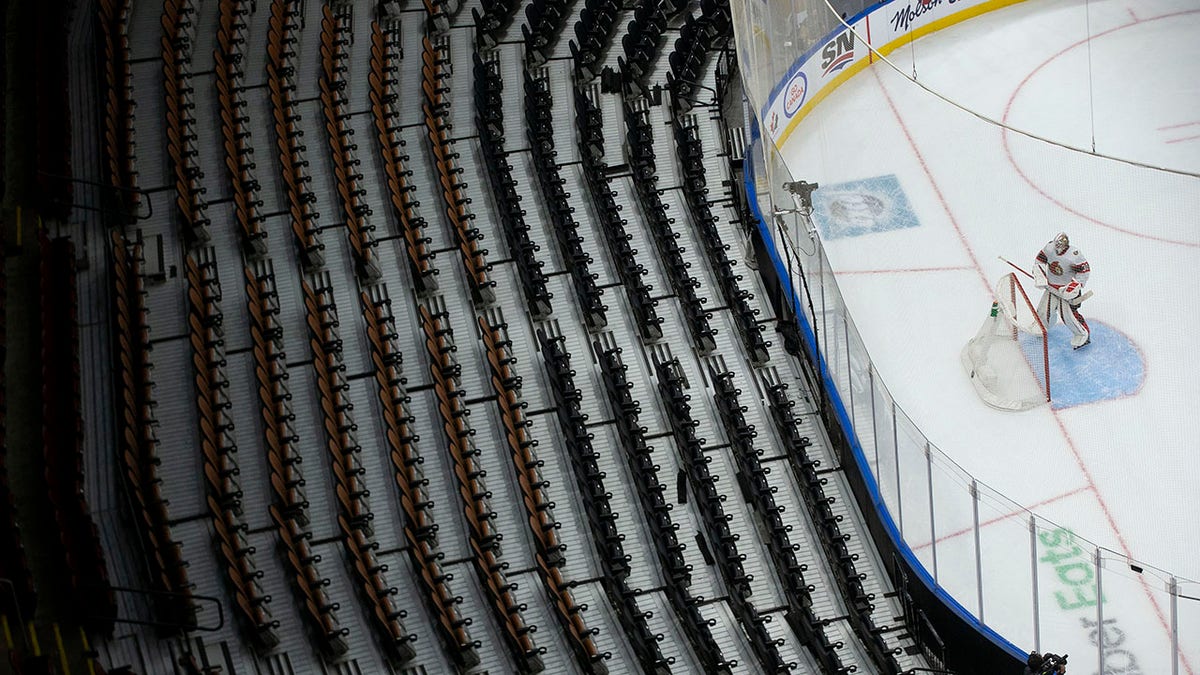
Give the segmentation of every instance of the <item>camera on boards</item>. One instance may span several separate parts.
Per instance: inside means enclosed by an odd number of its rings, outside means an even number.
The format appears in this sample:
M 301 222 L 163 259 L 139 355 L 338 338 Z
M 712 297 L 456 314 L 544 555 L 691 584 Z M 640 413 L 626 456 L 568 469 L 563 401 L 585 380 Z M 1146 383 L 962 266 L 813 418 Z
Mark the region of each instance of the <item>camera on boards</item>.
M 1061 656 L 1051 653 L 1040 654 L 1036 652 L 1031 652 L 1027 661 L 1027 666 L 1025 670 L 1025 675 L 1057 675 L 1066 673 L 1067 661 L 1068 655 Z
M 786 182 L 782 185 L 786 190 L 799 199 L 801 205 L 810 209 L 812 205 L 811 196 L 814 191 L 819 188 L 819 184 L 815 182 L 810 183 L 806 181 L 795 181 L 791 182 Z

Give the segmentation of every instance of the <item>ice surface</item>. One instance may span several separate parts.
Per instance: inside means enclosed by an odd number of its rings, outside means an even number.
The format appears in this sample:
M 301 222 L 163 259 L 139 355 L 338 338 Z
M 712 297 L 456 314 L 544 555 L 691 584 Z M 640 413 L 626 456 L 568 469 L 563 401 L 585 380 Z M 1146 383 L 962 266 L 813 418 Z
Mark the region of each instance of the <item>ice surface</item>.
M 820 182 L 815 217 L 842 292 L 867 349 L 896 402 L 936 446 L 989 487 L 1102 546 L 1192 580 L 1200 579 L 1200 500 L 1197 495 L 1200 424 L 1200 339 L 1200 179 L 1185 173 L 1200 171 L 1200 12 L 1197 1 L 1018 3 L 931 35 L 890 55 L 904 72 L 983 115 L 1066 144 L 1177 171 L 1168 173 L 1073 151 L 1006 131 L 946 104 L 879 63 L 843 84 L 805 119 L 783 150 L 794 179 Z M 959 362 L 959 353 L 987 313 L 995 281 L 1010 270 L 998 254 L 1029 267 L 1037 251 L 1061 229 L 1090 259 L 1093 296 L 1080 310 L 1094 329 L 1092 344 L 1073 352 L 1063 325 L 1050 332 L 1054 404 L 1019 413 L 998 412 L 979 401 Z M 848 186 L 884 186 L 897 185 L 916 226 L 875 227 L 870 218 L 887 216 L 871 200 L 846 199 L 836 214 L 829 207 Z M 1160 623 L 1169 621 L 1162 580 L 1133 582 L 1127 597 L 1154 597 Z M 1179 634 L 1196 649 L 1200 627 L 1193 619 Z M 1160 641 L 1158 632 L 1137 639 Z

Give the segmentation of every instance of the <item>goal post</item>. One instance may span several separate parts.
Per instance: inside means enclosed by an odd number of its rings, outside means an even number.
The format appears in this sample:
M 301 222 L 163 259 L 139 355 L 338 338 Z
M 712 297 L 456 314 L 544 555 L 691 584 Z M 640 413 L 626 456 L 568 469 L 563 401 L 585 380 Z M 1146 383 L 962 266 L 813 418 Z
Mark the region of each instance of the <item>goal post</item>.
M 976 335 L 962 349 L 961 362 L 983 402 L 999 409 L 1014 411 L 1030 409 L 1049 402 L 1051 396 L 1047 333 L 1045 326 L 1016 275 L 1010 272 L 1000 279 L 995 288 L 992 308 Z

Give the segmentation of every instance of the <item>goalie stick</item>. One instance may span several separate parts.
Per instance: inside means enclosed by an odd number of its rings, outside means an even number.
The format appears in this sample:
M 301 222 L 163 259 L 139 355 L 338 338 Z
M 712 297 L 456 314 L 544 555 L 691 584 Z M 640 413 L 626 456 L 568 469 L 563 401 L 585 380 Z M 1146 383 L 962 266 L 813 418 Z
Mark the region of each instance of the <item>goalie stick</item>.
M 998 256 L 999 259 L 1032 279 L 1036 279 L 1033 274 L 1017 265 L 1011 261 L 1002 256 Z M 1092 297 L 1093 293 L 1090 289 L 1078 297 L 1070 302 L 1075 305 L 1081 304 L 1084 301 Z

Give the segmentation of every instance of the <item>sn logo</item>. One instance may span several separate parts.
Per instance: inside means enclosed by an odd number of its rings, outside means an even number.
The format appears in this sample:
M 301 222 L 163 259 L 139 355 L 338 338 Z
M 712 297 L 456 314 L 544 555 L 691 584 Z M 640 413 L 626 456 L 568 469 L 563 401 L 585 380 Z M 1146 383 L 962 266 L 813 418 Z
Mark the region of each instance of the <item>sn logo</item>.
M 852 31 L 846 30 L 825 45 L 821 52 L 822 57 L 821 66 L 823 70 L 823 75 L 827 75 L 844 67 L 854 59 L 855 36 Z

